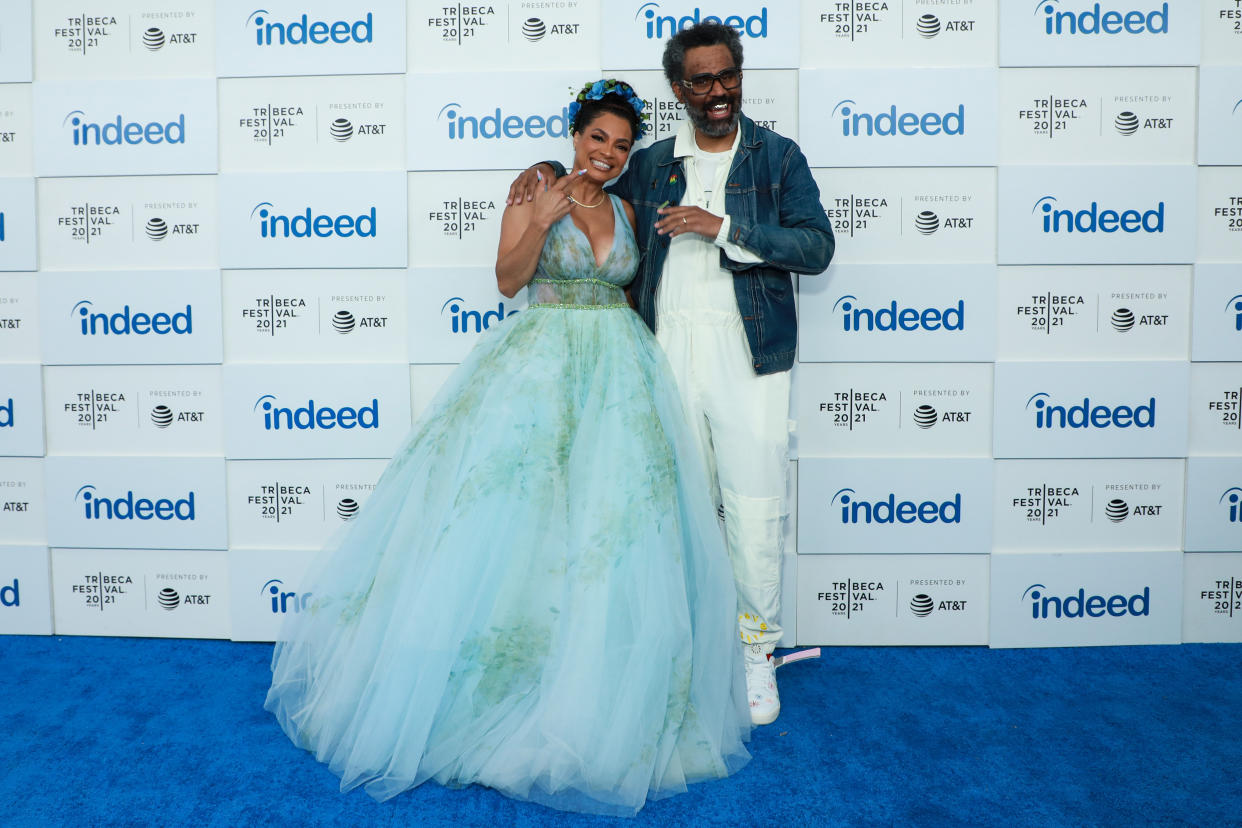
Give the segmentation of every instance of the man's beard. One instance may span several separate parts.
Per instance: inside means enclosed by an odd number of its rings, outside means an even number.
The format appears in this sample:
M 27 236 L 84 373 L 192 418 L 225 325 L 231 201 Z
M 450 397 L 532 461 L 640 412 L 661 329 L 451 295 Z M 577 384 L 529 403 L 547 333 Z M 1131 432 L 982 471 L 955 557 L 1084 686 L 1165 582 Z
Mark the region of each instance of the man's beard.
M 684 102 L 686 112 L 689 119 L 696 129 L 709 137 L 723 137 L 730 134 L 737 127 L 740 114 L 740 96 L 720 95 L 709 100 L 701 107 L 697 107 L 688 102 Z M 722 101 L 731 104 L 731 116 L 726 121 L 715 121 L 707 118 L 707 109 Z

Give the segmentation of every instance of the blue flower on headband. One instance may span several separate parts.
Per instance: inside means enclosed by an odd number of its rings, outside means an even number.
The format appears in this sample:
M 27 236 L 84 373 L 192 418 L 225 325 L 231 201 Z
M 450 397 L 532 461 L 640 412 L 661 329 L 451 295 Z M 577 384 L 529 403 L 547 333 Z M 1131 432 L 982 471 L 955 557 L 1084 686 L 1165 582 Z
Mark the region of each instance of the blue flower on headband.
M 646 105 L 629 84 L 612 78 L 598 80 L 584 85 L 568 108 L 568 116 L 571 124 L 575 121 L 583 103 L 589 100 L 599 100 L 609 94 L 616 94 L 633 108 L 639 119 L 635 139 L 640 139 L 646 134 L 648 127 L 649 113 L 645 112 Z

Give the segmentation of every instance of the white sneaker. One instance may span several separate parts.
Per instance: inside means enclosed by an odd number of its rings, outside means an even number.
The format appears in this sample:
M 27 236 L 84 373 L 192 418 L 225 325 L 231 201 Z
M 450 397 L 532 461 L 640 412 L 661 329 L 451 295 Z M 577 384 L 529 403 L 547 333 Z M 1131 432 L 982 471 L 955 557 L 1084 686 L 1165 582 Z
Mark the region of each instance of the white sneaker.
M 758 645 L 750 645 L 745 647 L 744 663 L 746 674 L 748 697 L 751 718 L 753 725 L 766 725 L 776 720 L 781 710 L 775 677 L 775 668 L 769 655 L 765 654 Z

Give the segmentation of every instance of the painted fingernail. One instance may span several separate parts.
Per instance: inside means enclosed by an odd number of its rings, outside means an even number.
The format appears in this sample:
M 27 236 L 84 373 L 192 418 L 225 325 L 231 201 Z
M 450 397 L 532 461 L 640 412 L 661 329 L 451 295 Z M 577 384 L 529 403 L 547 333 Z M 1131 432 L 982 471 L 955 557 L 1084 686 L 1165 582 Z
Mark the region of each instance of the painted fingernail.
M 584 174 L 587 170 L 585 168 L 578 171 L 580 172 L 576 173 L 580 176 Z
M 541 182 L 543 180 L 542 177 L 541 172 L 537 171 L 537 180 Z

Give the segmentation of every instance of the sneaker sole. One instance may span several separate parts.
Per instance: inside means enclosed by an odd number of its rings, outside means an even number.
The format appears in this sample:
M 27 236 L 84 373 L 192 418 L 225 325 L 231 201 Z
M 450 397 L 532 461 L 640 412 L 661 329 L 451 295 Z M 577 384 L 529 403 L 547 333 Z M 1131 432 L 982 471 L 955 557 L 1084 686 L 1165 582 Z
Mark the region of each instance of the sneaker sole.
M 779 704 L 769 715 L 758 715 L 753 712 L 751 714 L 751 720 L 753 725 L 758 726 L 766 725 L 772 723 L 778 718 L 780 711 Z

